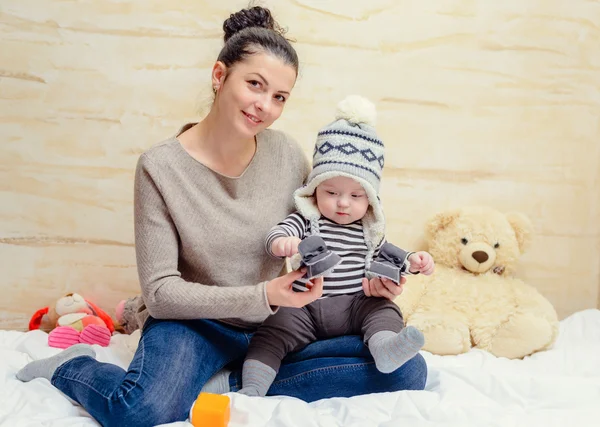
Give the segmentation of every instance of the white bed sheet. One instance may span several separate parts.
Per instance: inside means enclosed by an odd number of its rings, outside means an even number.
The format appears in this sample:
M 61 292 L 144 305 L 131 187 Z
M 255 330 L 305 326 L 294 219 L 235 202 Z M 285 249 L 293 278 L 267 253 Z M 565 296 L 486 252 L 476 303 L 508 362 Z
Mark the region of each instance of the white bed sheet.
M 553 349 L 521 360 L 495 358 L 486 352 L 475 350 L 463 355 L 442 357 L 423 352 L 429 367 L 429 376 L 425 391 L 388 393 L 324 400 L 308 404 L 293 398 L 250 398 L 232 393 L 232 417 L 230 427 L 252 426 L 288 427 L 337 426 L 375 427 L 410 426 L 558 426 L 563 427 L 600 426 L 600 310 L 587 310 L 575 314 L 562 321 L 560 335 Z M 53 355 L 59 351 L 46 346 L 47 335 L 39 331 L 28 332 L 0 331 L 0 427 L 45 426 L 98 426 L 82 408 L 74 404 L 46 380 L 38 379 L 26 384 L 16 380 L 15 373 L 29 361 Z M 131 359 L 136 343 L 136 336 L 116 335 L 108 348 L 96 347 L 99 360 L 126 367 Z M 169 426 L 191 426 L 180 421 Z

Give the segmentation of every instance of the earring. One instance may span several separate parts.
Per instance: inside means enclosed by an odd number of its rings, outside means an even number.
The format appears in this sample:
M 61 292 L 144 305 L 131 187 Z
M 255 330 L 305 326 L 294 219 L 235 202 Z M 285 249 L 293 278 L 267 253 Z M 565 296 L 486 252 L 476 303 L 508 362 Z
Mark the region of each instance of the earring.
M 217 90 L 217 86 L 214 86 L 213 88 L 213 92 L 216 96 Z

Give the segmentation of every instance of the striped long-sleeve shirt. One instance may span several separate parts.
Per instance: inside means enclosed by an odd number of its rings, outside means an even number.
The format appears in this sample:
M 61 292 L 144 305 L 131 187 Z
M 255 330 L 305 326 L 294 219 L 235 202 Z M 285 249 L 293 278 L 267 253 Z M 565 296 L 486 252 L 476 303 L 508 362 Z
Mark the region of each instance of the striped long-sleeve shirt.
M 328 248 L 340 256 L 342 261 L 324 280 L 323 297 L 344 294 L 351 294 L 362 292 L 362 280 L 365 276 L 365 260 L 368 249 L 365 242 L 362 223 L 358 221 L 347 225 L 339 225 L 322 216 L 319 220 L 319 234 L 323 239 Z M 294 236 L 303 239 L 310 230 L 310 223 L 296 211 L 271 229 L 266 238 L 266 251 L 273 256 L 271 249 L 273 241 L 280 237 L 290 237 Z M 305 284 L 307 279 L 303 278 L 293 283 L 293 288 L 298 291 L 303 291 L 307 289 Z M 375 250 L 374 257 L 378 255 L 380 247 L 384 242 L 383 240 Z

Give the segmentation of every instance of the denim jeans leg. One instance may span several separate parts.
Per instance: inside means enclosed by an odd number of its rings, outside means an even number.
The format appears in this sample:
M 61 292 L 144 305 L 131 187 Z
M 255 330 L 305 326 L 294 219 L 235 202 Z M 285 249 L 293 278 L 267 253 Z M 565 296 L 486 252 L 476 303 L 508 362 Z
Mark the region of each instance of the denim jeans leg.
M 268 395 L 283 395 L 292 396 L 308 402 L 334 397 L 349 397 L 364 394 L 405 390 L 422 390 L 425 386 L 427 375 L 427 367 L 422 355 L 417 355 L 391 374 L 385 374 L 378 371 L 370 354 L 359 336 L 346 336 L 337 338 L 314 342 L 298 353 L 289 355 L 284 361 L 274 383 L 269 390 Z M 237 391 L 241 383 L 241 374 L 236 371 L 231 378 L 232 391 Z
M 79 357 L 66 362 L 57 369 L 51 381 L 54 386 L 79 403 L 103 426 L 151 426 L 159 424 L 185 420 L 192 404 L 202 387 L 213 374 L 232 361 L 243 357 L 247 349 L 247 339 L 245 334 L 220 323 L 208 320 L 176 321 L 149 319 L 145 326 L 138 348 L 127 372 L 112 364 L 101 363 L 89 357 Z

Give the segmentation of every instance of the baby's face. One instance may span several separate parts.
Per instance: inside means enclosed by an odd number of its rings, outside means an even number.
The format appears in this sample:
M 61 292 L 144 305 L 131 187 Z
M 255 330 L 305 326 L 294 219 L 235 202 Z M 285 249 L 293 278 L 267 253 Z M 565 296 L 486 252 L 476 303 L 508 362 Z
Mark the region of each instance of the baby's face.
M 321 214 L 330 220 L 338 224 L 346 225 L 356 221 L 362 219 L 368 210 L 369 204 L 367 195 L 361 184 L 350 178 L 341 176 L 333 178 L 327 180 L 318 185 L 315 193 L 318 207 Z

